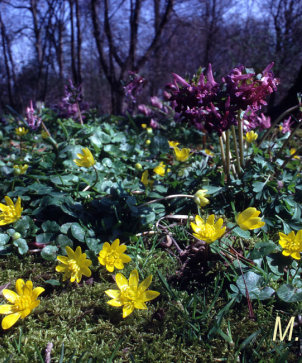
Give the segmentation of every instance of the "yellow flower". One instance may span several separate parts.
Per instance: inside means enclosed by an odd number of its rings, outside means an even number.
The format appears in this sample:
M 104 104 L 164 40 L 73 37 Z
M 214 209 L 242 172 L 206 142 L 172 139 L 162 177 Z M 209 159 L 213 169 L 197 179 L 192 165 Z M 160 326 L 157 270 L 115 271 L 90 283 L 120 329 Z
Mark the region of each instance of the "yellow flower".
M 187 161 L 190 155 L 190 149 L 188 148 L 179 149 L 176 145 L 174 148 L 174 151 L 176 159 L 177 160 L 182 162 Z
M 141 180 L 141 181 L 144 185 L 146 187 L 150 186 L 152 189 L 152 187 L 154 183 L 154 181 L 153 181 L 149 179 L 148 180 L 149 175 L 148 170 L 145 170 L 142 175 Z
M 144 130 L 145 129 L 147 128 L 147 124 L 141 124 L 141 126 Z
M 213 157 L 214 155 L 214 153 L 209 149 L 205 149 L 204 152 L 208 155 Z
M 120 241 L 117 238 L 111 245 L 107 242 L 105 242 L 102 249 L 99 254 L 98 260 L 100 264 L 106 266 L 106 268 L 109 272 L 113 272 L 115 268 L 119 269 L 123 269 L 124 267 L 124 263 L 127 263 L 131 261 L 131 258 L 127 255 L 123 253 L 126 251 L 126 245 L 119 245 Z
M 207 190 L 206 190 L 200 189 L 202 190 L 198 190 L 194 195 L 194 202 L 201 207 L 203 207 L 210 203 L 208 199 L 206 198 L 206 194 Z
M 300 254 L 302 251 L 302 230 L 299 230 L 296 236 L 294 231 L 291 232 L 287 235 L 281 232 L 279 232 L 279 236 L 280 238 L 279 243 L 283 249 L 282 254 L 285 256 L 290 256 L 297 260 L 300 260 Z
M 42 130 L 41 133 L 41 135 L 43 139 L 47 139 L 49 136 L 49 134 L 44 130 Z
M 15 174 L 19 175 L 21 174 L 25 174 L 28 168 L 28 165 L 26 164 L 22 165 L 24 166 L 20 165 L 14 165 L 13 167 L 15 170 Z
M 136 163 L 135 165 L 135 169 L 138 170 L 142 170 L 142 165 L 140 163 Z
M 82 148 L 82 153 L 78 153 L 77 155 L 78 159 L 75 159 L 73 160 L 78 166 L 88 168 L 94 165 L 95 163 L 94 157 L 93 156 L 89 149 L 86 147 L 87 148 Z
M 152 170 L 157 174 L 161 176 L 164 176 L 166 172 L 166 164 L 165 166 L 164 162 L 159 162 L 161 163 Z M 167 171 L 168 172 L 169 172 L 172 170 L 168 168 Z
M 256 208 L 250 207 L 241 212 L 236 218 L 236 221 L 239 226 L 242 230 L 251 230 L 260 228 L 264 226 L 265 222 L 262 221 L 260 217 L 258 217 L 260 213 Z
M 16 135 L 21 136 L 26 135 L 28 133 L 28 129 L 27 129 L 24 127 L 19 127 L 15 129 L 15 131 Z
M 150 285 L 152 281 L 152 275 L 149 276 L 138 285 L 139 280 L 139 276 L 137 270 L 133 270 L 130 274 L 129 283 L 127 279 L 123 274 L 119 273 L 118 272 L 115 278 L 119 290 L 108 289 L 104 292 L 113 299 L 106 302 L 112 306 L 119 307 L 123 306 L 123 318 L 124 318 L 131 314 L 135 308 L 138 309 L 147 309 L 145 302 L 149 301 L 154 299 L 160 295 L 160 293 L 152 290 L 147 290 Z
M 245 138 L 248 143 L 252 143 L 254 141 L 258 138 L 258 134 L 253 131 L 249 131 L 251 132 L 247 132 L 245 136 Z
M 33 290 L 33 283 L 29 280 L 25 283 L 23 279 L 18 279 L 16 282 L 16 292 L 8 289 L 3 289 L 2 294 L 12 305 L 8 304 L 0 305 L 0 314 L 8 315 L 2 319 L 2 329 L 8 329 L 12 326 L 17 322 L 19 318 L 23 319 L 30 314 L 32 310 L 40 304 L 40 300 L 37 300 L 37 297 L 46 290 L 41 287 L 37 287 Z
M 2 212 L 0 215 L 0 226 L 12 223 L 18 220 L 21 216 L 21 214 L 23 210 L 23 208 L 21 208 L 21 199 L 19 196 L 15 205 L 10 197 L 6 196 L 4 198 L 6 202 L 7 205 L 0 203 L 0 209 Z
M 194 236 L 200 240 L 204 241 L 208 243 L 211 243 L 215 241 L 224 235 L 226 228 L 227 227 L 222 227 L 223 223 L 223 219 L 221 218 L 220 217 L 216 223 L 214 223 L 215 216 L 213 214 L 208 217 L 206 222 L 198 215 L 195 216 L 195 220 L 196 224 L 192 222 L 190 223 L 191 227 L 195 233 L 193 233 Z
M 145 145 L 150 145 L 151 144 L 151 140 L 149 139 L 147 139 L 145 143 L 147 144 Z
M 86 255 L 84 252 L 83 254 L 80 246 L 79 245 L 74 252 L 69 246 L 66 246 L 67 257 L 65 256 L 57 256 L 57 259 L 63 264 L 56 265 L 56 272 L 64 273 L 63 277 L 63 281 L 64 281 L 70 278 L 71 283 L 75 281 L 78 283 L 82 280 L 82 275 L 89 277 L 91 276 L 91 271 L 88 267 L 92 264 L 92 260 L 86 259 Z
M 291 148 L 290 151 L 290 155 L 292 155 L 296 153 L 296 149 L 295 148 Z M 295 159 L 300 159 L 300 156 L 298 155 L 296 155 L 292 158 Z
M 168 141 L 170 147 L 173 148 L 179 145 L 179 142 L 175 141 Z

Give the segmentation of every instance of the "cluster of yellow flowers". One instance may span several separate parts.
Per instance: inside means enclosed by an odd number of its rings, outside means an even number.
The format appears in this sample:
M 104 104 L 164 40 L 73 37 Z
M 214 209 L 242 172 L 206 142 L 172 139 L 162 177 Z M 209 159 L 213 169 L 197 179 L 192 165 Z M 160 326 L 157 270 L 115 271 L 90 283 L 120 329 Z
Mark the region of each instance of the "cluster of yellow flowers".
M 134 308 L 139 309 L 147 309 L 145 302 L 156 298 L 159 294 L 158 292 L 150 290 L 146 291 L 151 283 L 152 279 L 151 275 L 148 277 L 138 286 L 138 281 L 139 279 L 137 270 L 134 270 L 130 273 L 129 282 L 124 275 L 118 273 L 115 278 L 119 290 L 106 290 L 105 293 L 113 299 L 107 302 L 107 303 L 113 306 L 119 307 L 123 306 L 123 319 L 133 312 Z M 68 245 L 66 248 L 67 256 L 58 256 L 57 258 L 61 264 L 56 267 L 57 272 L 63 273 L 63 281 L 64 281 L 70 278 L 71 283 L 75 281 L 79 283 L 82 279 L 82 275 L 89 277 L 91 276 L 91 271 L 89 267 L 92 263 L 92 261 L 86 258 L 86 254 L 82 252 L 81 248 L 79 245 L 74 252 Z M 102 249 L 99 253 L 98 260 L 101 265 L 105 266 L 109 272 L 113 272 L 115 268 L 118 269 L 124 269 L 124 264 L 131 261 L 131 257 L 124 253 L 126 250 L 126 245 L 120 245 L 119 239 L 116 239 L 111 245 L 107 242 L 105 242 Z
M 197 238 L 204 241 L 207 243 L 211 243 L 221 238 L 225 233 L 226 229 L 225 225 L 223 228 L 223 219 L 220 217 L 216 223 L 214 223 L 215 217 L 213 214 L 208 217 L 206 221 L 204 220 L 198 215 L 195 216 L 195 223 L 191 222 L 191 227 L 195 233 L 192 234 Z M 260 228 L 264 226 L 266 222 L 263 222 L 259 216 L 260 212 L 256 208 L 250 207 L 241 213 L 237 215 L 236 220 L 237 223 L 242 230 L 252 230 Z

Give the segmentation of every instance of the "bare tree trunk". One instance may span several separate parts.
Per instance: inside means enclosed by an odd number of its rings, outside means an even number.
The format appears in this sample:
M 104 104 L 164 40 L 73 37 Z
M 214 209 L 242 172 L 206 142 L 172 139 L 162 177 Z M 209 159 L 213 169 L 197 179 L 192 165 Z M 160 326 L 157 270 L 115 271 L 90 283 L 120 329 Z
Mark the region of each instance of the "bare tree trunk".
M 98 0 L 91 0 L 91 15 L 95 39 L 99 57 L 100 71 L 103 71 L 109 83 L 111 91 L 112 112 L 116 114 L 121 114 L 124 95 L 123 90 L 122 81 L 127 70 L 133 70 L 137 72 L 145 64 L 149 57 L 155 49 L 160 39 L 163 29 L 167 22 L 173 7 L 173 0 L 166 0 L 166 5 L 165 10 L 161 18 L 158 18 L 154 36 L 149 46 L 143 55 L 138 59 L 136 52 L 138 41 L 138 29 L 142 0 L 130 0 L 131 9 L 129 21 L 130 31 L 130 43 L 128 53 L 122 60 L 115 46 L 109 15 L 109 7 L 108 0 L 104 0 L 104 32 L 108 42 L 109 52 L 108 60 L 106 59 L 103 47 L 104 43 L 101 35 L 100 26 L 97 13 L 97 8 Z M 159 3 L 156 8 L 159 14 Z
M 38 71 L 37 74 L 36 95 L 35 99 L 36 98 L 40 96 L 41 84 L 41 79 L 43 67 L 43 49 L 41 35 L 41 29 L 38 23 L 38 13 L 37 4 L 38 0 L 30 0 L 30 7 L 29 9 L 32 15 L 34 33 L 35 37 L 35 43 L 34 43 L 36 54 L 36 59 Z
M 71 42 L 70 46 L 71 56 L 71 63 L 73 82 L 74 80 L 75 84 L 78 84 L 78 79 L 76 65 L 76 61 L 74 45 L 74 24 L 73 5 L 73 0 L 69 0 L 70 12 L 70 18 L 71 34 L 71 38 L 70 42 Z
M 78 0 L 75 0 L 76 10 L 76 14 L 77 34 L 77 68 L 78 82 L 79 84 L 82 82 L 81 61 L 81 57 L 82 37 L 81 30 L 80 15 L 79 4 Z
M 7 78 L 7 88 L 9 100 L 10 104 L 14 107 L 14 100 L 12 90 L 12 79 L 11 74 L 7 52 L 7 37 L 4 24 L 3 23 L 2 18 L 0 13 L 0 24 L 1 32 L 2 44 L 4 59 L 5 66 L 6 70 Z

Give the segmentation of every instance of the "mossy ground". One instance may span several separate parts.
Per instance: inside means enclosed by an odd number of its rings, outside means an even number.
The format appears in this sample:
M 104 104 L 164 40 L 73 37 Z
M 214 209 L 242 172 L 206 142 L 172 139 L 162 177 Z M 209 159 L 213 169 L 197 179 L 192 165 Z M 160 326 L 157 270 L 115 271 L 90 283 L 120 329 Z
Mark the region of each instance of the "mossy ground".
M 177 260 L 158 246 L 151 249 L 152 257 L 148 249 L 140 250 L 139 258 L 129 264 L 123 272 L 127 277 L 132 269 L 144 266 L 144 275 L 153 274 L 152 289 L 161 292 L 160 298 L 148 303 L 148 310 L 142 311 L 137 310 L 126 319 L 122 318 L 121 309 L 112 307 L 107 304 L 108 298 L 103 291 L 115 286 L 112 276 L 99 266 L 93 266 L 93 279 L 87 279 L 79 284 L 63 283 L 59 286 L 53 286 L 44 282 L 50 279 L 59 278 L 55 270 L 55 263 L 45 261 L 37 256 L 7 256 L 0 260 L 0 285 L 10 283 L 9 288 L 13 289 L 17 278 L 31 279 L 35 286 L 43 286 L 46 290 L 41 296 L 41 305 L 24 320 L 19 322 L 9 330 L 0 332 L 0 350 L 1 362 L 44 362 L 46 345 L 53 342 L 52 362 L 59 362 L 64 355 L 62 362 L 197 362 L 241 361 L 248 362 L 273 362 L 284 359 L 290 362 L 296 362 L 299 348 L 298 342 L 285 343 L 273 342 L 272 337 L 277 310 L 274 299 L 264 303 L 253 301 L 253 305 L 256 321 L 249 318 L 246 299 L 234 305 L 223 318 L 219 330 L 213 336 L 209 333 L 219 318 L 220 311 L 227 305 L 227 295 L 220 285 L 226 283 L 222 275 L 210 276 L 197 288 L 188 286 L 181 289 L 176 286 L 168 286 L 169 292 L 157 272 L 159 268 L 164 281 L 175 272 L 178 266 Z M 278 306 L 282 316 L 298 315 L 298 311 L 288 306 Z M 215 279 L 210 284 L 209 278 Z

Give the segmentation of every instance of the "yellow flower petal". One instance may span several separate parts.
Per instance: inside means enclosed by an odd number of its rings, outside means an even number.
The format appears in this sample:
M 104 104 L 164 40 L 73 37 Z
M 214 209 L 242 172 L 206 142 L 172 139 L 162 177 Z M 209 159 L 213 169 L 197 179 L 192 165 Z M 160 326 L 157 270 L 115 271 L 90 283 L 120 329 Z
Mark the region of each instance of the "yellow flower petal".
M 133 312 L 134 308 L 134 304 L 132 303 L 126 303 L 123 308 L 123 318 L 125 318 L 131 314 Z
M 4 330 L 8 329 L 16 323 L 21 316 L 21 314 L 20 312 L 16 312 L 16 313 L 8 315 L 2 320 L 2 327 Z
M 148 301 L 152 300 L 156 298 L 160 295 L 160 293 L 156 291 L 148 290 L 149 291 L 145 291 L 143 297 L 144 301 Z
M 119 290 L 109 289 L 110 290 L 106 290 L 105 293 L 110 297 L 114 299 L 115 299 L 119 298 L 121 294 Z
M 119 289 L 122 290 L 127 287 L 128 287 L 128 281 L 124 275 L 120 273 L 117 273 L 116 278 L 116 282 Z
M 9 314 L 13 313 L 13 305 L 7 304 L 2 304 L 4 305 L 0 305 L 0 314 Z
M 3 289 L 2 292 L 3 296 L 11 303 L 14 304 L 18 298 L 19 297 L 18 294 L 17 295 L 14 291 L 7 289 Z
M 23 288 L 25 284 L 24 280 L 22 279 L 18 279 L 16 282 L 16 291 L 18 295 L 22 295 L 23 293 Z
M 130 273 L 129 282 L 129 286 L 132 287 L 137 288 L 139 279 L 138 272 L 136 269 L 134 270 Z

